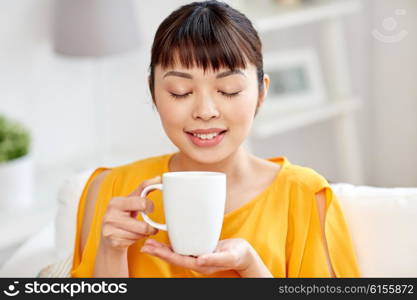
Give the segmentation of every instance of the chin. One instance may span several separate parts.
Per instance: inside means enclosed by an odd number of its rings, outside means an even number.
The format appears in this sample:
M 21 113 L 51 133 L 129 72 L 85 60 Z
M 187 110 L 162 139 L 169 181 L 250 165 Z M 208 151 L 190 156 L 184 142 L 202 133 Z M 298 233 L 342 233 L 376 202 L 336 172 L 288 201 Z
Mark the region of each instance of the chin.
M 229 156 L 230 156 L 233 151 L 226 151 L 223 149 L 208 148 L 198 149 L 191 149 L 187 147 L 186 149 L 181 149 L 181 151 L 194 161 L 199 163 L 202 164 L 215 164 L 220 162 L 224 160 Z

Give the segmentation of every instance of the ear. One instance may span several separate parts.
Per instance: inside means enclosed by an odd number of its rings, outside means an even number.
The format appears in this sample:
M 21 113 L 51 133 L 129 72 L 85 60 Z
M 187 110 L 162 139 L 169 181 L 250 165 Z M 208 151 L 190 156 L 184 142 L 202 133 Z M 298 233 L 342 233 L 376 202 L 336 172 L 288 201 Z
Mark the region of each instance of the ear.
M 263 91 L 260 93 L 258 101 L 258 108 L 262 105 L 263 105 L 264 102 L 268 92 L 270 83 L 270 79 L 268 74 L 264 74 L 263 85 Z

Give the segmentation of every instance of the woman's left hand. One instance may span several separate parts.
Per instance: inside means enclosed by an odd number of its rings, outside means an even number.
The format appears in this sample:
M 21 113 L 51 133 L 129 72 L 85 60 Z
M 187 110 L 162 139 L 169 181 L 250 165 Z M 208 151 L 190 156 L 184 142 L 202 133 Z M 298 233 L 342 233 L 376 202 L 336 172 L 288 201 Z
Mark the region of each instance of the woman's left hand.
M 181 255 L 177 253 L 173 252 L 172 248 L 165 244 L 159 242 L 152 239 L 148 238 L 141 249 L 141 252 L 153 255 L 168 262 L 169 263 L 204 274 L 211 274 L 217 272 L 228 270 L 234 270 L 240 273 L 248 269 L 253 260 L 253 248 L 246 240 L 239 238 L 220 240 L 214 252 L 209 254 L 205 254 L 197 257 Z

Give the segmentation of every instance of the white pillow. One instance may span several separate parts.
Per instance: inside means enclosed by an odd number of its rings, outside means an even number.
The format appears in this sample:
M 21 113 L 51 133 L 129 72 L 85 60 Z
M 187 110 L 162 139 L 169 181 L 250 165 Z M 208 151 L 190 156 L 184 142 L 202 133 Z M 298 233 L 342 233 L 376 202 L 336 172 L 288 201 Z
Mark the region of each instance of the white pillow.
M 38 273 L 37 277 L 46 278 L 70 278 L 71 276 L 71 272 L 73 257 L 74 256 L 70 255 L 66 257 L 65 257 L 60 260 L 45 267 Z
M 347 221 L 357 253 L 360 268 L 362 277 L 417 277 L 417 241 L 416 237 L 417 223 L 417 188 L 386 188 L 366 186 L 356 186 L 344 183 L 331 184 L 333 190 L 339 199 Z
M 65 259 L 68 255 L 72 255 L 75 239 L 78 202 L 84 187 L 91 174 L 94 172 L 94 169 L 88 169 L 77 174 L 65 180 L 58 191 L 57 199 L 58 203 L 57 208 L 57 213 L 55 219 L 55 243 L 57 254 L 57 259 Z

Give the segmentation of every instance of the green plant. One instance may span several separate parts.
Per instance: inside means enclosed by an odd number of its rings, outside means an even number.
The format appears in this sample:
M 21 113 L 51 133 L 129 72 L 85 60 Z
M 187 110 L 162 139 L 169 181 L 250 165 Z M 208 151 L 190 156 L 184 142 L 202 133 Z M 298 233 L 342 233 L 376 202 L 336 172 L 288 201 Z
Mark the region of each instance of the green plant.
M 9 161 L 23 156 L 27 154 L 29 150 L 30 144 L 30 133 L 23 125 L 16 121 L 9 119 L 4 116 L 0 115 L 0 162 Z

